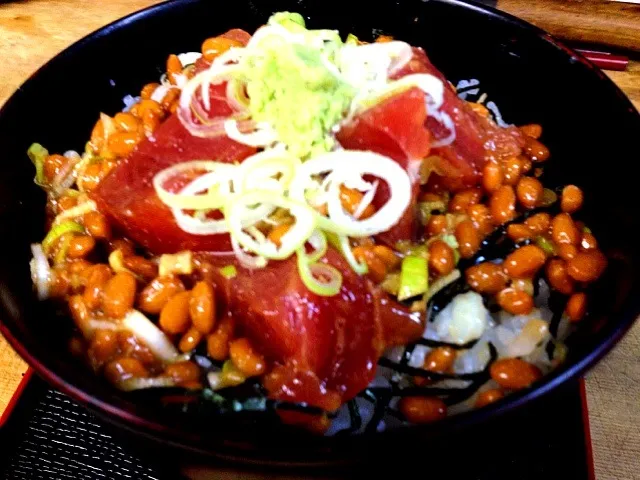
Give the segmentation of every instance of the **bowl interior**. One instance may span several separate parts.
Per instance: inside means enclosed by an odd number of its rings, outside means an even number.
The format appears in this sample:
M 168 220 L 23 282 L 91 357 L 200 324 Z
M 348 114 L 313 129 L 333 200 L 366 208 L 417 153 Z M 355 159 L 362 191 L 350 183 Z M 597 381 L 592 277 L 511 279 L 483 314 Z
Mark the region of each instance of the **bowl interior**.
M 99 112 L 112 114 L 122 109 L 124 95 L 136 95 L 144 84 L 159 79 L 168 54 L 198 50 L 203 39 L 234 27 L 254 31 L 273 11 L 286 10 L 303 12 L 312 27 L 335 28 L 345 34 L 351 31 L 364 40 L 382 32 L 425 48 L 434 64 L 453 82 L 477 79 L 481 90 L 498 106 L 506 123 L 538 123 L 544 126 L 543 140 L 553 152 L 545 171 L 545 184 L 556 186 L 572 183 L 584 188 L 586 200 L 582 218 L 590 227 L 611 259 L 610 269 L 594 290 L 591 313 L 573 339 L 566 364 L 544 380 L 536 390 L 513 395 L 494 407 L 456 416 L 413 432 L 432 434 L 471 423 L 532 399 L 586 368 L 613 345 L 638 314 L 638 249 L 629 233 L 639 230 L 634 177 L 628 173 L 640 125 L 639 115 L 621 93 L 603 74 L 535 28 L 499 13 L 455 1 L 383 0 L 374 7 L 363 0 L 350 1 L 350 14 L 337 0 L 303 1 L 239 0 L 225 4 L 224 13 L 217 2 L 192 0 L 163 4 L 110 25 L 68 49 L 42 68 L 10 99 L 0 114 L 0 296 L 2 330 L 17 349 L 51 381 L 123 425 L 174 442 L 178 445 L 207 452 L 223 449 L 256 456 L 255 444 L 260 443 L 261 428 L 255 423 L 239 432 L 232 422 L 213 425 L 196 416 L 196 422 L 118 392 L 93 376 L 66 351 L 69 321 L 35 299 L 29 274 L 30 243 L 42 240 L 45 196 L 33 183 L 34 171 L 25 153 L 29 145 L 37 140 L 51 151 L 82 150 Z M 270 450 L 285 458 L 293 455 L 279 449 L 286 443 L 300 459 L 299 446 L 318 456 L 334 450 L 338 441 L 302 439 L 289 432 L 269 439 Z

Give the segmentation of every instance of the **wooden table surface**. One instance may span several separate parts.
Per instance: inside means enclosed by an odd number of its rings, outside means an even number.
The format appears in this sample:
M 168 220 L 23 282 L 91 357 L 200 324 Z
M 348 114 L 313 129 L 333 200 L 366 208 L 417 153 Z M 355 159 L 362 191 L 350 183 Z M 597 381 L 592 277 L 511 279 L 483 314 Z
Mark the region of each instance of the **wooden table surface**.
M 61 50 L 88 33 L 126 14 L 159 2 L 155 0 L 106 0 L 99 2 L 87 2 L 79 0 L 32 0 L 0 4 L 0 57 L 5 65 L 0 71 L 0 106 L 19 85 L 37 68 Z M 636 322 L 634 328 L 606 359 L 588 374 L 586 385 L 597 479 L 640 479 L 640 322 Z M 5 408 L 27 367 L 0 336 L 0 415 Z M 640 62 L 632 62 L 627 71 L 608 73 L 640 110 Z M 636 26 L 640 28 L 640 14 Z M 535 22 L 536 15 L 529 17 Z

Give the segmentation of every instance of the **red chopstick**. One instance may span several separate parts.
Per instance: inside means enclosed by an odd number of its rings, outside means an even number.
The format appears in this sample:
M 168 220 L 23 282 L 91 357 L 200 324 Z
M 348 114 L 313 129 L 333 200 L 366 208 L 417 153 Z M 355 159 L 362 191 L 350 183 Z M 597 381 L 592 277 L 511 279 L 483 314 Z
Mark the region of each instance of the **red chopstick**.
M 626 70 L 629 62 L 628 56 L 616 55 L 605 52 L 580 49 L 575 50 L 580 53 L 598 67 L 602 69 L 620 71 Z

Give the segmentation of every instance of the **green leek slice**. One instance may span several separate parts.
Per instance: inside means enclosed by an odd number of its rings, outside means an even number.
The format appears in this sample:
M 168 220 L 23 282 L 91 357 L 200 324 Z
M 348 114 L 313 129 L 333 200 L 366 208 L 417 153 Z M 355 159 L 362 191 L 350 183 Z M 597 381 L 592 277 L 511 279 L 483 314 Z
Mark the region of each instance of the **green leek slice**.
M 58 238 L 64 234 L 69 232 L 84 233 L 84 227 L 78 223 L 71 221 L 67 221 L 54 226 L 51 229 L 47 234 L 42 242 L 42 247 L 45 252 L 48 252 Z
M 36 168 L 36 175 L 34 180 L 37 185 L 41 186 L 45 185 L 44 168 L 44 162 L 49 153 L 43 146 L 37 143 L 33 143 L 27 151 L 27 154 Z
M 426 258 L 419 256 L 407 256 L 402 261 L 400 277 L 400 285 L 398 291 L 398 300 L 402 301 L 412 297 L 426 293 L 428 289 L 428 264 Z

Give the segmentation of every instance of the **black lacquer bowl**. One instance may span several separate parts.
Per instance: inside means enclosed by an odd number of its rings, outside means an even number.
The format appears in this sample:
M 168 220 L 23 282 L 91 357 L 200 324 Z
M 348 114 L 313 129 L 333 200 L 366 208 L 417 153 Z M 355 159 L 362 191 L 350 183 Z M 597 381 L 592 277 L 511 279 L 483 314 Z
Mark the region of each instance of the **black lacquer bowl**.
M 342 461 L 367 452 L 475 428 L 491 428 L 492 418 L 513 408 L 526 409 L 529 402 L 582 373 L 611 349 L 633 322 L 640 309 L 639 251 L 634 232 L 639 231 L 638 182 L 632 172 L 637 154 L 640 117 L 631 104 L 606 76 L 578 55 L 533 26 L 492 10 L 454 0 L 308 1 L 239 0 L 224 3 L 199 0 L 166 2 L 111 24 L 68 48 L 33 75 L 10 99 L 0 113 L 0 329 L 17 351 L 47 380 L 119 426 L 182 449 L 252 462 L 313 464 Z M 53 151 L 81 150 L 100 111 L 114 113 L 122 108 L 122 97 L 139 91 L 141 86 L 160 77 L 167 54 L 198 50 L 203 39 L 233 27 L 254 31 L 274 10 L 298 11 L 309 18 L 310 27 L 335 28 L 367 39 L 382 32 L 425 48 L 434 64 L 453 82 L 476 79 L 510 124 L 539 123 L 544 126 L 544 141 L 553 153 L 545 172 L 545 185 L 577 184 L 584 189 L 586 200 L 582 217 L 592 229 L 610 260 L 610 268 L 594 289 L 590 314 L 571 339 L 567 363 L 530 389 L 513 395 L 485 409 L 453 416 L 429 426 L 402 428 L 387 432 L 329 438 L 315 438 L 282 428 L 274 430 L 254 414 L 239 421 L 236 415 L 212 415 L 203 407 L 180 413 L 151 398 L 121 393 L 87 371 L 67 350 L 68 321 L 55 316 L 49 304 L 37 302 L 29 276 L 30 243 L 43 238 L 44 194 L 33 184 L 33 168 L 25 153 L 31 142 L 38 141 Z

